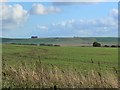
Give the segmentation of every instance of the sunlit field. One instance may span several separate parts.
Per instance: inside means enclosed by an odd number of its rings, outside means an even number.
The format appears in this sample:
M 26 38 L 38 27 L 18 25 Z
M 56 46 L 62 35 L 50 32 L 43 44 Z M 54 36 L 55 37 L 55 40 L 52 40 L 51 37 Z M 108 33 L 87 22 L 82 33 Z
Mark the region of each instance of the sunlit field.
M 3 51 L 2 55 L 3 67 L 3 88 L 9 87 L 13 88 L 17 87 L 38 88 L 48 88 L 52 87 L 61 88 L 81 88 L 88 87 L 94 88 L 98 87 L 103 88 L 117 88 L 118 86 L 118 80 L 117 76 L 118 72 L 118 48 L 114 48 L 96 47 L 90 47 L 70 46 L 43 46 L 23 45 L 3 44 Z

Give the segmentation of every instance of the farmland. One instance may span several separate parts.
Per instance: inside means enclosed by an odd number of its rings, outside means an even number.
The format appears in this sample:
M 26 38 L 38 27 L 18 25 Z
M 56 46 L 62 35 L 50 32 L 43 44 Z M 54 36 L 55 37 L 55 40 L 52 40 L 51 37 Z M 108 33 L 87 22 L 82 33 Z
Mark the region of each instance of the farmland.
M 3 51 L 2 55 L 3 67 L 3 86 L 4 88 L 9 87 L 13 88 L 14 87 L 28 87 L 32 88 L 36 87 L 43 88 L 48 88 L 56 86 L 60 88 L 66 88 L 71 87 L 69 88 L 74 88 L 93 87 L 91 88 L 97 87 L 116 88 L 118 87 L 117 83 L 118 65 L 118 48 L 114 48 L 96 47 L 89 47 L 69 46 L 63 46 L 57 47 L 51 46 L 41 46 L 23 45 L 3 44 L 3 48 L 2 46 Z

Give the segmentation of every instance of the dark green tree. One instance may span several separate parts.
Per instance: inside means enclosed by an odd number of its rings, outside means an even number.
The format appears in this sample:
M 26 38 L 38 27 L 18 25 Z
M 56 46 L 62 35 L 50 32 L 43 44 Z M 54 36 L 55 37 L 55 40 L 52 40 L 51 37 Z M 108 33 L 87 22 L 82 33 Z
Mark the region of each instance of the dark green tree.
M 93 47 L 101 47 L 101 44 L 97 42 L 93 42 Z

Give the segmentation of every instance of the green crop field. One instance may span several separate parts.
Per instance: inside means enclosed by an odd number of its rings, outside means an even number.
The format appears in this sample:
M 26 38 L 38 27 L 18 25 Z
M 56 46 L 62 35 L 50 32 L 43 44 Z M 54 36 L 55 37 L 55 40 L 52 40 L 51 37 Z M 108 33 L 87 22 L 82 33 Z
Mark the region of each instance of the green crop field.
M 52 87 L 56 86 L 61 88 L 68 87 L 112 87 L 110 88 L 119 87 L 117 86 L 118 62 L 118 48 L 114 48 L 96 47 L 89 47 L 69 46 L 39 46 L 25 45 L 21 45 L 3 44 L 2 49 L 3 49 L 2 53 L 3 69 L 3 87 L 41 87 L 43 88 L 48 87 Z

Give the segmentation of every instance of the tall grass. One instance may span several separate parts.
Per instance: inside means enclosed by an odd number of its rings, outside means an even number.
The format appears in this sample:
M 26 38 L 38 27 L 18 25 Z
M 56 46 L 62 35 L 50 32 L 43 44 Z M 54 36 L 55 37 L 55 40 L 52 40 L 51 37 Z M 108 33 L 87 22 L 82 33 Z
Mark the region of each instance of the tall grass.
M 9 88 L 7 87 L 16 88 L 36 88 L 48 88 L 52 87 L 65 88 L 118 88 L 118 81 L 117 74 L 118 74 L 116 69 L 114 67 L 113 72 L 113 73 L 106 71 L 107 72 L 102 72 L 100 69 L 99 71 L 93 70 L 88 71 L 86 74 L 84 74 L 80 71 L 81 72 L 76 71 L 76 69 L 69 69 L 66 71 L 54 65 L 50 64 L 49 67 L 45 65 L 41 62 L 40 58 L 39 56 L 39 61 L 36 61 L 36 63 L 34 63 L 34 68 L 28 68 L 26 65 L 30 63 L 20 62 L 22 63 L 18 66 L 10 66 L 8 67 L 3 61 L 3 69 L 2 73 L 3 85 L 2 83 L 3 88 Z M 98 67 L 100 68 L 100 63 L 98 63 Z M 91 64 L 94 63 L 91 59 Z

